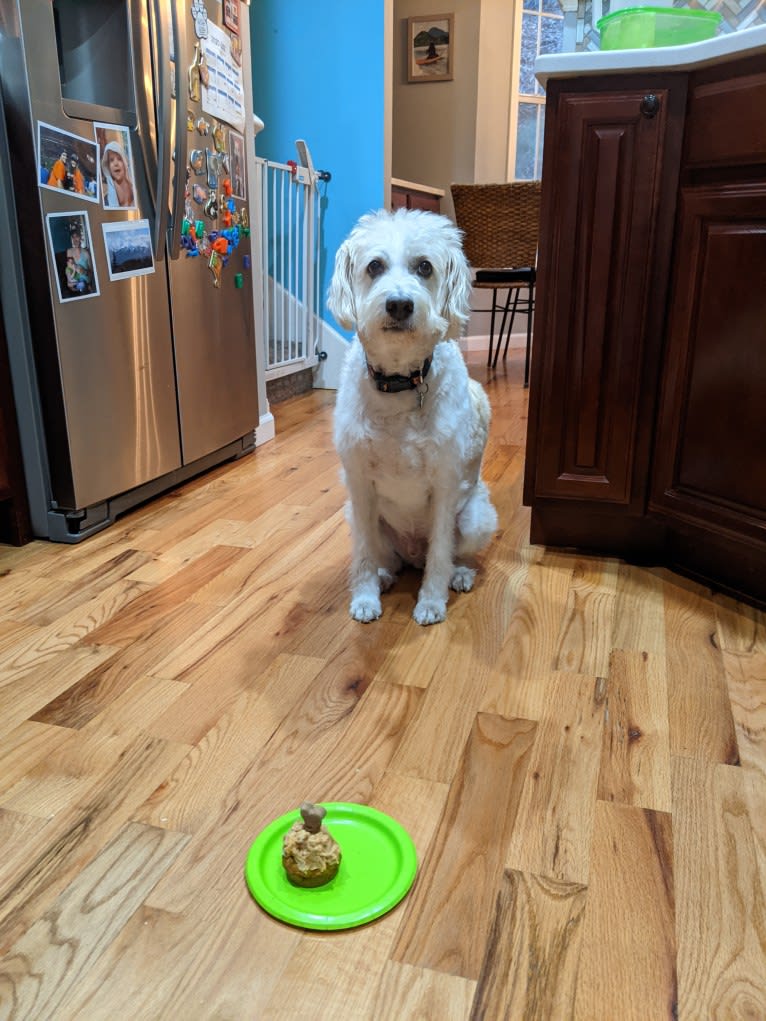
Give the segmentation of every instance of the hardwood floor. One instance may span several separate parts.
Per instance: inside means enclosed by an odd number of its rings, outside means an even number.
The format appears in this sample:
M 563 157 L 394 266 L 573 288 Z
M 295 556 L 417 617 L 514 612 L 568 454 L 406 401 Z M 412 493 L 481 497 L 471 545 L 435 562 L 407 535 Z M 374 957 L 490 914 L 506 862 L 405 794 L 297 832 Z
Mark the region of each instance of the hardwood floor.
M 530 546 L 521 492 L 526 406 L 520 351 L 489 379 L 477 354 L 470 371 L 487 384 L 495 412 L 486 472 L 502 522 L 472 594 L 451 596 L 447 623 L 423 629 L 411 620 L 418 578 L 408 572 L 385 598 L 383 619 L 367 626 L 352 622 L 347 613 L 349 540 L 331 431 L 332 393 L 318 391 L 276 406 L 277 440 L 135 511 L 77 547 L 37 543 L 0 552 L 0 1019 L 41 1019 L 332 1019 L 336 1021 L 433 1021 L 766 1019 L 766 616 L 670 573 Z M 242 878 L 247 850 L 265 824 L 305 800 L 365 802 L 399 819 L 416 841 L 420 870 L 411 892 L 393 911 L 365 927 L 332 933 L 308 932 L 277 922 L 255 905 Z

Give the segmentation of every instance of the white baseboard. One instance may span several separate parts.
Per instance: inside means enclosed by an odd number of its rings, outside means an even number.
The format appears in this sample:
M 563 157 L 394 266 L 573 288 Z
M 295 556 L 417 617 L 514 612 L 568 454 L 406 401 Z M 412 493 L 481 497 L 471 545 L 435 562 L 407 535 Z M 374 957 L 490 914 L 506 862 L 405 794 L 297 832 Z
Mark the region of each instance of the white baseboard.
M 274 418 L 270 411 L 266 413 L 260 416 L 258 425 L 255 436 L 255 445 L 257 447 L 275 438 L 275 425 Z
M 480 350 L 487 351 L 489 340 L 488 335 L 472 335 L 460 339 L 460 348 L 465 353 Z M 509 348 L 514 349 L 519 348 L 526 349 L 526 333 L 512 333 L 511 335 Z

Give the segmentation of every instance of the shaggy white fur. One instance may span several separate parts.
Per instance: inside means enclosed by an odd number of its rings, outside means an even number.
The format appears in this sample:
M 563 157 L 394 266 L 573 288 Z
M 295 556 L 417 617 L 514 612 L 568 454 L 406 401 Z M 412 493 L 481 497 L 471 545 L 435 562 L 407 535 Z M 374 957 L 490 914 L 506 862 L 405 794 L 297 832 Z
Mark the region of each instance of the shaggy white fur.
M 497 527 L 497 516 L 480 473 L 490 420 L 490 404 L 481 386 L 469 377 L 457 340 L 469 314 L 470 274 L 456 228 L 447 218 L 428 212 L 401 209 L 393 213 L 382 211 L 363 216 L 337 252 L 328 305 L 341 326 L 358 331 L 344 362 L 335 409 L 334 440 L 342 462 L 350 500 L 347 508 L 353 536 L 350 613 L 357 621 L 370 621 L 381 616 L 380 592 L 392 585 L 403 561 L 425 568 L 413 618 L 423 625 L 445 620 L 448 590 L 470 591 L 476 574 L 471 557 L 488 543 Z

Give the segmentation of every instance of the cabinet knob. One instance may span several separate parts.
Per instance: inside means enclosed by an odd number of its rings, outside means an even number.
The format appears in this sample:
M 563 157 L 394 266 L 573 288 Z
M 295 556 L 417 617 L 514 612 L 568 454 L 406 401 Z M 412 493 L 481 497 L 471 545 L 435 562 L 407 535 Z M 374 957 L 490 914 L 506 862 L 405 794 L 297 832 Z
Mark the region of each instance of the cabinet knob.
M 640 105 L 640 111 L 643 116 L 647 118 L 652 118 L 659 112 L 660 106 L 660 99 L 654 94 L 647 94 L 642 98 Z

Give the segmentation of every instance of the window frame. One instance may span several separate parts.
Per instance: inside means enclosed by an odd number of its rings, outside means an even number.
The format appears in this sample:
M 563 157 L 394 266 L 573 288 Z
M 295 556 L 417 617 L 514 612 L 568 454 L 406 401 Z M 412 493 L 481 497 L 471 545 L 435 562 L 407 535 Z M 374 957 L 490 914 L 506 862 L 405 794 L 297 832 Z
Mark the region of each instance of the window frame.
M 509 181 L 517 180 L 516 173 L 516 164 L 519 118 L 519 111 L 521 103 L 545 107 L 546 99 L 544 91 L 536 94 L 522 93 L 520 89 L 523 15 L 528 14 L 537 18 L 537 38 L 538 48 L 542 34 L 539 27 L 542 19 L 558 20 L 562 22 L 562 37 L 564 28 L 564 13 L 562 9 L 557 13 L 542 10 L 542 0 L 537 0 L 536 10 L 525 9 L 525 0 L 515 0 L 514 11 L 514 22 L 508 149 L 506 176 Z M 540 165 L 542 158 L 542 120 L 538 115 L 536 128 L 535 165 Z

